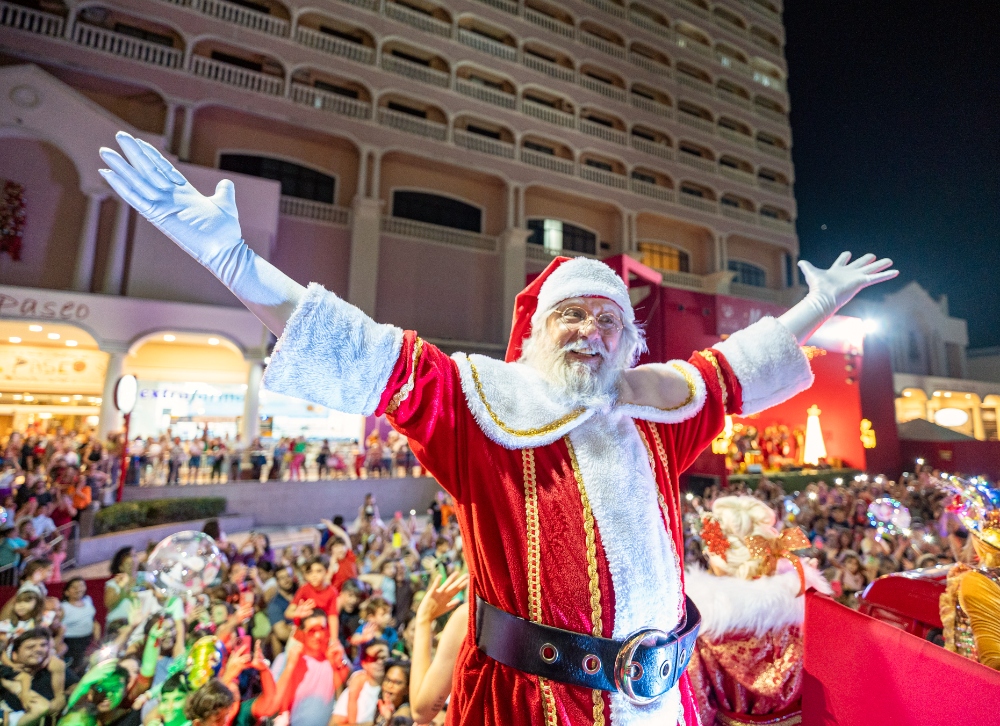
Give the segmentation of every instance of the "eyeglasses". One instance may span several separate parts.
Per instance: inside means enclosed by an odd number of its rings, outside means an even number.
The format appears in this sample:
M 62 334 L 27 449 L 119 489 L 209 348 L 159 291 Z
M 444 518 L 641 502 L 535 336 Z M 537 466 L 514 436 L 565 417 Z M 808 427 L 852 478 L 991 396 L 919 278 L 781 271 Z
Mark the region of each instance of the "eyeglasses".
M 593 320 L 597 329 L 602 335 L 606 335 L 619 332 L 624 328 L 623 323 L 619 316 L 610 312 L 603 312 L 593 315 L 581 307 L 573 306 L 555 311 L 562 325 L 570 330 L 578 330 L 588 320 Z

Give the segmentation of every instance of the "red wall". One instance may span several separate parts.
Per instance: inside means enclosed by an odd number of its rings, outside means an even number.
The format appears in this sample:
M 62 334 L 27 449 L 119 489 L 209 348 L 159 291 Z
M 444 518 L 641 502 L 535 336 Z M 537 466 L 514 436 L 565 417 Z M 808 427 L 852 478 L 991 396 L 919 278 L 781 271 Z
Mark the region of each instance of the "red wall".
M 1000 442 L 970 440 L 966 441 L 934 442 L 908 441 L 900 441 L 901 460 L 904 469 L 912 470 L 917 458 L 922 458 L 929 465 L 948 473 L 963 474 L 971 476 L 982 475 L 993 481 L 1000 479 Z

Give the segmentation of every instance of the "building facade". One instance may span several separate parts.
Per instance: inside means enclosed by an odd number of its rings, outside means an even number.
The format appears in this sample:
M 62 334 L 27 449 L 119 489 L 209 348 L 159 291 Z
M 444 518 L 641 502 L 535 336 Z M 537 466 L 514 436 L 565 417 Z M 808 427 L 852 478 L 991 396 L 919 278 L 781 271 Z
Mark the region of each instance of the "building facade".
M 242 361 L 231 367 L 233 379 L 255 389 L 268 344 L 227 330 L 235 301 L 217 281 L 117 200 L 97 174 L 99 145 L 113 145 L 113 132 L 122 127 L 158 145 L 207 194 L 222 177 L 234 178 L 245 238 L 253 248 L 300 282 L 318 281 L 380 320 L 413 329 L 445 349 L 501 354 L 516 292 L 557 253 L 603 258 L 626 254 L 663 273 L 665 286 L 786 306 L 801 294 L 793 274 L 798 254 L 781 7 L 770 0 L 451 0 L 319 0 L 311 3 L 271 0 L 16 0 L 0 0 L 0 178 L 23 190 L 25 221 L 19 262 L 0 251 L 0 284 L 47 291 L 72 290 L 78 301 L 98 296 L 113 321 L 144 305 L 176 311 L 177 320 L 138 327 L 131 339 L 115 341 L 127 370 L 142 341 L 190 333 L 191 359 L 215 355 L 200 338 L 223 337 Z

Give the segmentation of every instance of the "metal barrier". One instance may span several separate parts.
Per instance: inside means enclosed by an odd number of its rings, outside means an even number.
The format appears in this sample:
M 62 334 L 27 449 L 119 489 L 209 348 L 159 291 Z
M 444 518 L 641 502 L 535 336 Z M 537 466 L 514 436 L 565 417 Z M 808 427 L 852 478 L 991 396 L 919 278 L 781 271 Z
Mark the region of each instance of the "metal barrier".
M 72 521 L 41 538 L 45 545 L 45 552 L 25 558 L 22 562 L 9 564 L 0 568 L 0 586 L 19 587 L 21 574 L 26 566 L 31 562 L 48 557 L 50 552 L 60 543 L 65 543 L 65 550 L 66 556 L 60 565 L 61 570 L 69 569 L 77 564 L 80 550 L 80 530 L 78 521 Z

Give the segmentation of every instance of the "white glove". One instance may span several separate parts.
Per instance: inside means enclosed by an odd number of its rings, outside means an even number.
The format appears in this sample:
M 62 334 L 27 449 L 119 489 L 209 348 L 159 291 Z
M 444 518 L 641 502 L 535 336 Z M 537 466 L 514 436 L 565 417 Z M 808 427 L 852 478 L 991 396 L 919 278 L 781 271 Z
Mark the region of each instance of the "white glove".
M 877 260 L 874 254 L 867 254 L 850 263 L 851 252 L 843 252 L 828 270 L 819 270 L 805 260 L 798 262 L 809 288 L 807 296 L 778 319 L 803 345 L 821 325 L 864 288 L 896 277 L 899 271 L 890 269 L 892 262 L 889 258 Z
M 116 139 L 128 161 L 111 148 L 101 148 L 100 155 L 110 168 L 99 170 L 103 177 L 118 194 L 156 227 L 215 275 L 278 337 L 285 324 L 306 290 L 250 250 L 242 238 L 233 183 L 227 179 L 220 181 L 212 198 L 204 196 L 153 146 L 124 132 L 118 132 Z

